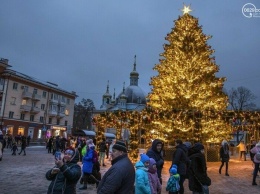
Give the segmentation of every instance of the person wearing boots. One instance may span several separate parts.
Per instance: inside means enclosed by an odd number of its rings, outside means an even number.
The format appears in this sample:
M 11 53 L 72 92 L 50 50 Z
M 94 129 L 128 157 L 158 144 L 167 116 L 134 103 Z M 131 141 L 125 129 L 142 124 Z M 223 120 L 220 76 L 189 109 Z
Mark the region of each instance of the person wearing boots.
M 93 168 L 94 162 L 93 164 L 93 159 L 95 146 L 91 144 L 87 144 L 86 147 L 87 145 L 86 150 L 87 148 L 86 152 L 85 156 L 84 156 L 82 161 L 83 165 L 82 169 L 83 173 L 83 178 L 82 176 L 83 182 L 83 186 L 80 188 L 78 189 L 82 190 L 86 190 L 87 188 L 87 184 L 89 179 L 93 179 L 96 183 L 96 187 L 98 186 L 99 182 L 92 174 Z
M 244 161 L 246 161 L 246 149 L 247 151 L 246 146 L 244 142 L 245 141 L 241 141 L 237 147 L 239 148 L 240 156 L 240 161 L 242 159 L 242 155 L 244 157 Z
M 104 162 L 105 157 L 107 148 L 106 142 L 105 138 L 102 138 L 102 143 L 101 141 L 98 147 L 99 149 L 99 161 L 100 165 L 105 166 L 106 166 Z
M 228 163 L 230 158 L 229 153 L 229 148 L 228 144 L 226 140 L 223 140 L 221 145 L 220 152 L 221 165 L 219 169 L 219 174 L 221 174 L 222 166 L 223 168 L 224 164 L 226 165 L 226 169 L 225 174 L 227 176 L 229 176 L 228 171 Z
M 19 154 L 20 155 L 23 151 L 24 153 L 24 157 L 26 154 L 26 150 L 25 152 L 26 146 L 26 142 L 27 144 L 26 137 L 24 136 L 22 136 L 21 141 L 22 142 L 21 145 L 21 150 Z
M 15 142 L 14 142 L 11 149 L 12 153 L 12 155 L 16 155 L 16 151 L 18 151 L 18 148 Z

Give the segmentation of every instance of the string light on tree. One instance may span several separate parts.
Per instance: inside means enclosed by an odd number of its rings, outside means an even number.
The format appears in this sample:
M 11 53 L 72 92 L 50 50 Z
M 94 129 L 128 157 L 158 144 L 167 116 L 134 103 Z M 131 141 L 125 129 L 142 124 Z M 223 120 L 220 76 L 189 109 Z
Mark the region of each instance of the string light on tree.
M 160 63 L 155 65 L 154 70 L 158 71 L 158 75 L 151 78 L 150 86 L 153 86 L 149 98 L 150 100 L 149 105 L 160 113 L 162 112 L 165 115 L 152 122 L 156 125 L 159 132 L 169 134 L 169 139 L 176 135 L 180 138 L 208 141 L 216 130 L 220 134 L 224 131 L 228 132 L 225 126 L 225 123 L 219 120 L 217 125 L 215 122 L 209 122 L 210 117 L 207 117 L 206 111 L 211 110 L 218 112 L 225 110 L 227 105 L 227 97 L 222 90 L 223 84 L 226 78 L 219 78 L 215 75 L 219 70 L 219 66 L 215 63 L 214 51 L 206 42 L 212 37 L 202 33 L 202 28 L 199 24 L 198 19 L 189 14 L 193 10 L 188 6 L 184 5 L 182 10 L 183 14 L 175 21 L 175 25 L 171 32 L 165 37 L 169 44 L 164 44 L 164 52 L 159 56 L 163 57 L 159 61 Z M 225 134 L 223 136 L 217 138 L 223 138 Z M 176 117 L 175 119 L 169 119 Z

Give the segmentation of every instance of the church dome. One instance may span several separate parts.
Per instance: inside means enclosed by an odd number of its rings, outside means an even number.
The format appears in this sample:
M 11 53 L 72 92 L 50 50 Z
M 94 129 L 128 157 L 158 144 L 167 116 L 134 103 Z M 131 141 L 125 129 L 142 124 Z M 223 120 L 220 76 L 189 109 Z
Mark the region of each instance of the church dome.
M 137 71 L 133 71 L 130 73 L 130 77 L 133 76 L 139 76 L 139 73 Z
M 112 97 L 112 95 L 107 92 L 103 95 L 103 99 L 105 97 Z
M 146 98 L 144 93 L 140 87 L 135 85 L 132 85 L 128 86 L 125 90 L 124 94 L 123 93 L 122 91 L 118 96 L 119 99 L 122 95 L 126 95 L 127 99 L 126 103 L 131 103 L 142 104 L 146 104 Z

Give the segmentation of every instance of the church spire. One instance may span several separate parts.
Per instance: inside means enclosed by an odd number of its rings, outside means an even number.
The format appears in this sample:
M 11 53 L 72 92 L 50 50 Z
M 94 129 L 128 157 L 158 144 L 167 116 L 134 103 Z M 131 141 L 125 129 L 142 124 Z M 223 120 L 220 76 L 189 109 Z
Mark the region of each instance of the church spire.
M 110 104 L 111 103 L 111 99 L 112 97 L 109 92 L 109 81 L 108 79 L 107 85 L 107 89 L 105 94 L 104 94 L 102 99 L 102 103 L 101 108 L 103 106 L 104 107 L 107 105 L 105 104 Z
M 114 87 L 113 99 L 115 100 L 115 89 Z
M 133 71 L 130 73 L 130 85 L 133 85 L 138 86 L 139 73 L 136 71 L 136 54 L 134 57 Z
M 107 89 L 106 93 L 110 94 L 109 93 L 109 81 L 108 79 L 107 85 Z
M 136 71 L 136 56 L 135 54 L 134 61 L 134 67 L 133 71 Z
M 123 82 L 123 94 L 125 94 L 125 82 Z

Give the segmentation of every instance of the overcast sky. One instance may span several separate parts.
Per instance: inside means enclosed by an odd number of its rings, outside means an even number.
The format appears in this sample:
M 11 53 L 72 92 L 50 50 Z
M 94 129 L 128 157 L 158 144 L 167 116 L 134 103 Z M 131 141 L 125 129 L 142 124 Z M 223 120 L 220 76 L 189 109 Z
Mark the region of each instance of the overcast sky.
M 129 75 L 133 68 L 134 56 L 137 55 L 137 70 L 139 74 L 139 85 L 147 95 L 150 90 L 149 82 L 151 77 L 158 73 L 152 69 L 160 60 L 159 54 L 163 52 L 163 44 L 167 43 L 164 39 L 174 26 L 174 22 L 182 13 L 183 3 L 191 6 L 192 10 L 191 14 L 199 19 L 199 24 L 203 26 L 203 33 L 214 36 L 208 43 L 215 51 L 216 62 L 220 67 L 220 71 L 216 76 L 228 78 L 224 87 L 228 90 L 234 87 L 244 86 L 249 89 L 259 98 L 255 101 L 260 106 L 260 17 L 247 18 L 242 13 L 242 7 L 247 3 L 251 3 L 260 10 L 260 0 L 254 0 L 199 0 L 193 1 L 177 0 L 62 0 L 1 0 L 0 13 L 0 57 L 8 59 L 12 69 L 39 79 L 40 80 L 54 82 L 67 91 L 75 91 L 78 95 L 77 102 L 84 98 L 88 98 L 94 101 L 96 108 L 100 108 L 102 96 L 106 90 L 107 81 L 110 80 L 110 93 L 112 94 L 115 87 L 117 96 L 122 90 L 124 81 L 129 86 Z

